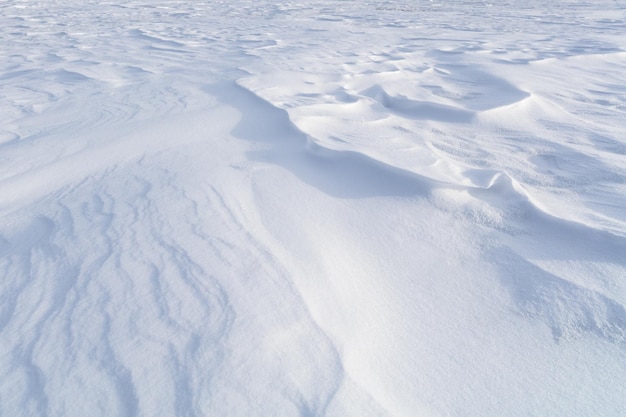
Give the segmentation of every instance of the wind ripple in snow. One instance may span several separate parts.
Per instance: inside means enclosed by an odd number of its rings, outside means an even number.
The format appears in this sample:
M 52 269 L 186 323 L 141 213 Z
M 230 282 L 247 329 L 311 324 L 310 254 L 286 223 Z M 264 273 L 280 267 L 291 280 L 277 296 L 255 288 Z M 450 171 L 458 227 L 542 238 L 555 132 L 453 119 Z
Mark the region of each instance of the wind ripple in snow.
M 623 415 L 624 403 L 626 305 L 624 189 L 624 6 L 615 1 L 499 2 L 363 2 L 330 0 L 302 2 L 131 2 L 15 1 L 0 4 L 0 302 L 0 414 L 10 416 L 158 415 L 213 416 L 414 416 Z
M 275 259 L 241 227 L 216 188 L 208 189 L 206 196 L 191 200 L 184 189 L 178 187 L 169 173 L 144 162 L 131 171 L 117 169 L 89 180 L 39 205 L 47 214 L 3 230 L 1 274 L 5 278 L 2 287 L 2 356 L 12 358 L 1 365 L 2 380 L 12 381 L 11 396 L 3 395 L 3 409 L 13 415 L 54 415 L 63 414 L 118 415 L 157 414 L 167 410 L 176 415 L 242 415 L 260 411 L 257 399 L 263 397 L 267 413 L 279 409 L 286 414 L 320 415 L 338 389 L 342 370 L 332 346 L 308 319 Z M 304 364 L 304 358 L 327 362 L 322 366 Z M 301 374 L 295 380 L 285 379 L 294 368 Z M 244 395 L 232 403 L 234 390 Z M 76 402 L 75 392 L 83 393 Z M 172 217 L 185 222 L 171 222 Z

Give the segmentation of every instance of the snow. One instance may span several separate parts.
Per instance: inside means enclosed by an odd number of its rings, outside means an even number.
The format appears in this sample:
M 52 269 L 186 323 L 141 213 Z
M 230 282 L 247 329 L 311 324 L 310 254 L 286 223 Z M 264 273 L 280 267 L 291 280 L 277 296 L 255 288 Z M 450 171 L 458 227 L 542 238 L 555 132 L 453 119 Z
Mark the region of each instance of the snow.
M 626 5 L 614 0 L 483 1 L 475 0 L 356 0 L 189 2 L 179 0 L 81 1 L 0 1 L 0 416 L 396 416 L 622 416 L 626 407 L 626 191 Z

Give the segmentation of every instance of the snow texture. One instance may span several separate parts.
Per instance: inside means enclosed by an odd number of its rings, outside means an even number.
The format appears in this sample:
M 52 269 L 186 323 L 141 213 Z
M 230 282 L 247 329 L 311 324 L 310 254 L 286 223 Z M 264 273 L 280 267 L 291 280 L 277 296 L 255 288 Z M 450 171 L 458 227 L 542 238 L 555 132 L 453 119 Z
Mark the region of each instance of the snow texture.
M 183 1 L 179 0 L 65 1 L 1 0 L 0 5 L 0 416 L 233 416 L 361 416 L 623 416 L 626 404 L 626 3 L 612 0 L 405 0 Z

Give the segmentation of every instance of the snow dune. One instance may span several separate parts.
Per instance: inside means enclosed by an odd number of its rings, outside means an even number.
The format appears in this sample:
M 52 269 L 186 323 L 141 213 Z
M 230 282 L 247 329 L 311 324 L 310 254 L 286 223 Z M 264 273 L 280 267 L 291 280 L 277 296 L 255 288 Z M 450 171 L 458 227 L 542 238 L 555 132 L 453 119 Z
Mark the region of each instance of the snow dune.
M 395 416 L 621 416 L 626 408 L 626 82 L 626 8 L 616 1 L 427 1 L 199 2 L 134 0 L 129 2 L 19 1 L 0 3 L 0 300 L 0 416 Z

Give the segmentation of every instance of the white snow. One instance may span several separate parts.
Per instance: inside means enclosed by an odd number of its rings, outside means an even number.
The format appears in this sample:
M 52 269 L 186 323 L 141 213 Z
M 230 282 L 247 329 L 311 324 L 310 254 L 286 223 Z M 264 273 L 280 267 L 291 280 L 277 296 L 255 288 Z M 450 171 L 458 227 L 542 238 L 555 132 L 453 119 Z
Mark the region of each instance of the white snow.
M 183 1 L 179 0 L 105 1 L 0 1 L 0 416 L 332 416 L 624 416 L 626 399 L 626 3 L 612 0 L 441 0 Z

